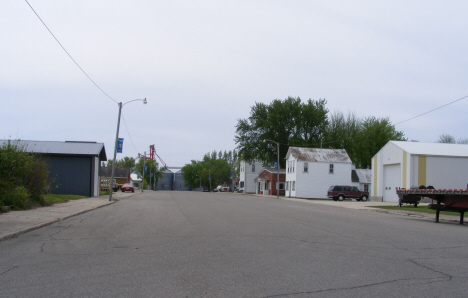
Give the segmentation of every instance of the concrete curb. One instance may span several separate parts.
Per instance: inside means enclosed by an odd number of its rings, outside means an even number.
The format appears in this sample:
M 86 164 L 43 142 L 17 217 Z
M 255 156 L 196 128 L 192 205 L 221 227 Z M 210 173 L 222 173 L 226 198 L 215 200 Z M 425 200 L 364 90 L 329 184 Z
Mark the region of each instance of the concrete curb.
M 314 204 L 319 204 L 343 208 L 375 212 L 386 214 L 398 215 L 403 216 L 417 218 L 435 222 L 435 214 L 402 210 L 382 209 L 377 207 L 382 206 L 395 205 L 398 203 L 381 202 L 375 201 L 359 202 L 358 204 L 363 206 L 357 207 L 345 204 L 334 204 L 327 201 L 317 201 L 297 198 L 281 197 L 279 199 L 290 201 L 303 202 Z M 459 216 L 453 215 L 440 214 L 440 221 L 447 222 L 459 223 Z M 261 197 L 274 199 L 278 198 L 275 196 L 254 194 L 249 194 L 239 193 L 239 195 L 249 195 L 257 197 Z M 374 204 L 373 206 L 369 206 L 369 204 Z
M 44 222 L 25 227 L 26 228 L 21 228 L 15 231 L 2 236 L 0 236 L 0 242 L 6 240 L 17 237 L 18 236 L 25 233 L 44 227 L 63 220 L 79 215 L 86 213 L 93 210 L 99 209 L 99 208 L 111 205 L 117 202 L 119 200 L 113 200 L 113 201 L 102 204 L 102 205 L 90 207 L 89 209 L 82 210 L 78 212 L 53 219 L 47 220 Z M 17 211 L 20 212 L 24 212 L 22 211 Z M 124 198 L 119 198 L 122 199 Z

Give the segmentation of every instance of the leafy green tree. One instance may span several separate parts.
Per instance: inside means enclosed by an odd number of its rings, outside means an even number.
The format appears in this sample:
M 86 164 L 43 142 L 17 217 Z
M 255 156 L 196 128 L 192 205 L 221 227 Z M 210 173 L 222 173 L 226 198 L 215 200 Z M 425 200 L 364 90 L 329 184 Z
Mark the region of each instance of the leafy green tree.
M 362 121 L 360 130 L 356 140 L 356 146 L 352 149 L 356 150 L 351 153 L 354 158 L 353 163 L 358 168 L 372 168 L 371 161 L 372 157 L 385 145 L 391 140 L 398 141 L 406 141 L 403 131 L 397 131 L 388 118 L 377 118 L 373 116 L 369 116 Z
M 162 178 L 165 168 L 163 167 L 159 167 L 159 164 L 154 160 L 150 159 L 146 159 L 146 161 L 145 162 L 143 158 L 140 158 L 138 162 L 136 163 L 135 168 L 135 174 L 137 174 L 137 177 L 141 179 L 143 176 L 143 168 L 144 170 L 143 164 L 147 167 L 147 171 L 144 174 L 144 178 L 143 180 L 152 185 L 154 185 L 154 180 L 151 179 L 151 174 L 149 173 L 153 173 L 153 179 L 157 179 L 156 180 L 157 183 L 158 179 Z
M 320 145 L 324 148 L 345 149 L 353 162 L 357 157 L 357 151 L 358 145 L 356 141 L 360 132 L 361 128 L 362 121 L 356 117 L 355 113 L 350 113 L 346 116 L 341 112 L 335 112 L 330 115 L 329 123 L 326 130 L 323 141 L 324 142 Z
M 275 99 L 268 105 L 261 103 L 256 103 L 251 109 L 250 117 L 247 119 L 239 119 L 236 128 L 235 141 L 239 149 L 238 154 L 244 159 L 248 161 L 255 160 L 259 160 L 265 165 L 272 165 L 277 159 L 277 146 L 272 142 L 265 140 L 270 140 L 280 143 L 280 157 L 285 156 L 288 149 L 289 145 L 315 147 L 319 146 L 327 127 L 328 123 L 326 104 L 326 99 L 313 100 L 309 99 L 307 102 L 303 103 L 300 98 L 289 97 L 284 100 Z M 280 159 L 280 167 L 285 167 L 285 160 L 281 158 Z
M 440 134 L 438 141 L 437 139 L 437 143 L 450 143 L 455 144 L 456 142 L 455 138 L 452 135 L 448 134 L 442 134 L 441 136 Z
M 135 158 L 126 156 L 126 157 L 123 158 L 117 161 L 116 165 L 119 167 L 125 168 L 129 168 L 131 173 L 134 173 L 136 164 Z
M 230 174 L 233 169 L 231 164 L 224 158 L 229 156 L 228 151 L 224 156 L 222 151 L 217 152 L 215 151 L 206 154 L 201 161 L 192 160 L 190 164 L 186 164 L 182 169 L 183 177 L 187 185 L 193 188 L 198 188 L 201 186 L 209 186 L 211 180 L 211 187 L 213 188 L 225 182 L 230 184 Z M 221 152 L 221 158 L 217 158 L 220 156 L 218 152 Z

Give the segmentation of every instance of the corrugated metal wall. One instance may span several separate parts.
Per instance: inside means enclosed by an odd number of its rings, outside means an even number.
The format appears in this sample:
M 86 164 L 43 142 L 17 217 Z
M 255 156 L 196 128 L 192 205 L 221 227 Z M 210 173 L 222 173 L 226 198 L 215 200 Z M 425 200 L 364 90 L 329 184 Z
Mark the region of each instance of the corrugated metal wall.
M 155 186 L 155 190 L 172 190 L 174 178 L 174 173 L 170 172 L 171 171 L 166 171 L 165 173 L 164 171 L 162 178 L 159 178 Z
M 51 193 L 58 194 L 71 194 L 87 196 L 92 196 L 93 182 L 92 184 L 93 174 L 92 166 L 93 164 L 93 156 L 55 156 L 46 156 L 45 159 L 49 166 L 49 179 L 52 179 Z
M 182 173 L 180 171 L 176 173 L 175 172 L 175 176 L 174 189 L 180 191 L 190 191 L 191 189 L 191 187 L 189 186 L 185 186 L 185 181 L 184 181 Z

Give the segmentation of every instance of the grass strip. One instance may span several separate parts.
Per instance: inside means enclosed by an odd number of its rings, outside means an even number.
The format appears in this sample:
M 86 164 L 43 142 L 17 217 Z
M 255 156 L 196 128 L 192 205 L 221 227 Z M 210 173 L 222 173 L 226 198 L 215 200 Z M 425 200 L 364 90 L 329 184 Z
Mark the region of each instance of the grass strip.
M 50 204 L 61 203 L 66 202 L 70 200 L 74 200 L 84 198 L 88 198 L 85 196 L 76 195 L 56 194 L 48 194 L 44 195 L 44 197 L 46 204 Z

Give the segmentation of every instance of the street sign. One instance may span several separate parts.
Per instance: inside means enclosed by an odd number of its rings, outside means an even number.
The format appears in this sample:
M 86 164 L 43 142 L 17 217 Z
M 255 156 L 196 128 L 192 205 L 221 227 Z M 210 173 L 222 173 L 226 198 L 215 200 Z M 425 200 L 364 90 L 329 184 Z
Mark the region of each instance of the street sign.
M 275 171 L 276 170 L 278 170 L 278 166 L 277 162 L 274 162 Z
M 147 172 L 147 167 L 146 165 L 144 171 Z
M 122 153 L 123 143 L 124 139 L 123 138 L 119 138 L 118 141 L 117 153 Z
M 151 173 L 151 177 L 153 177 L 153 173 Z

